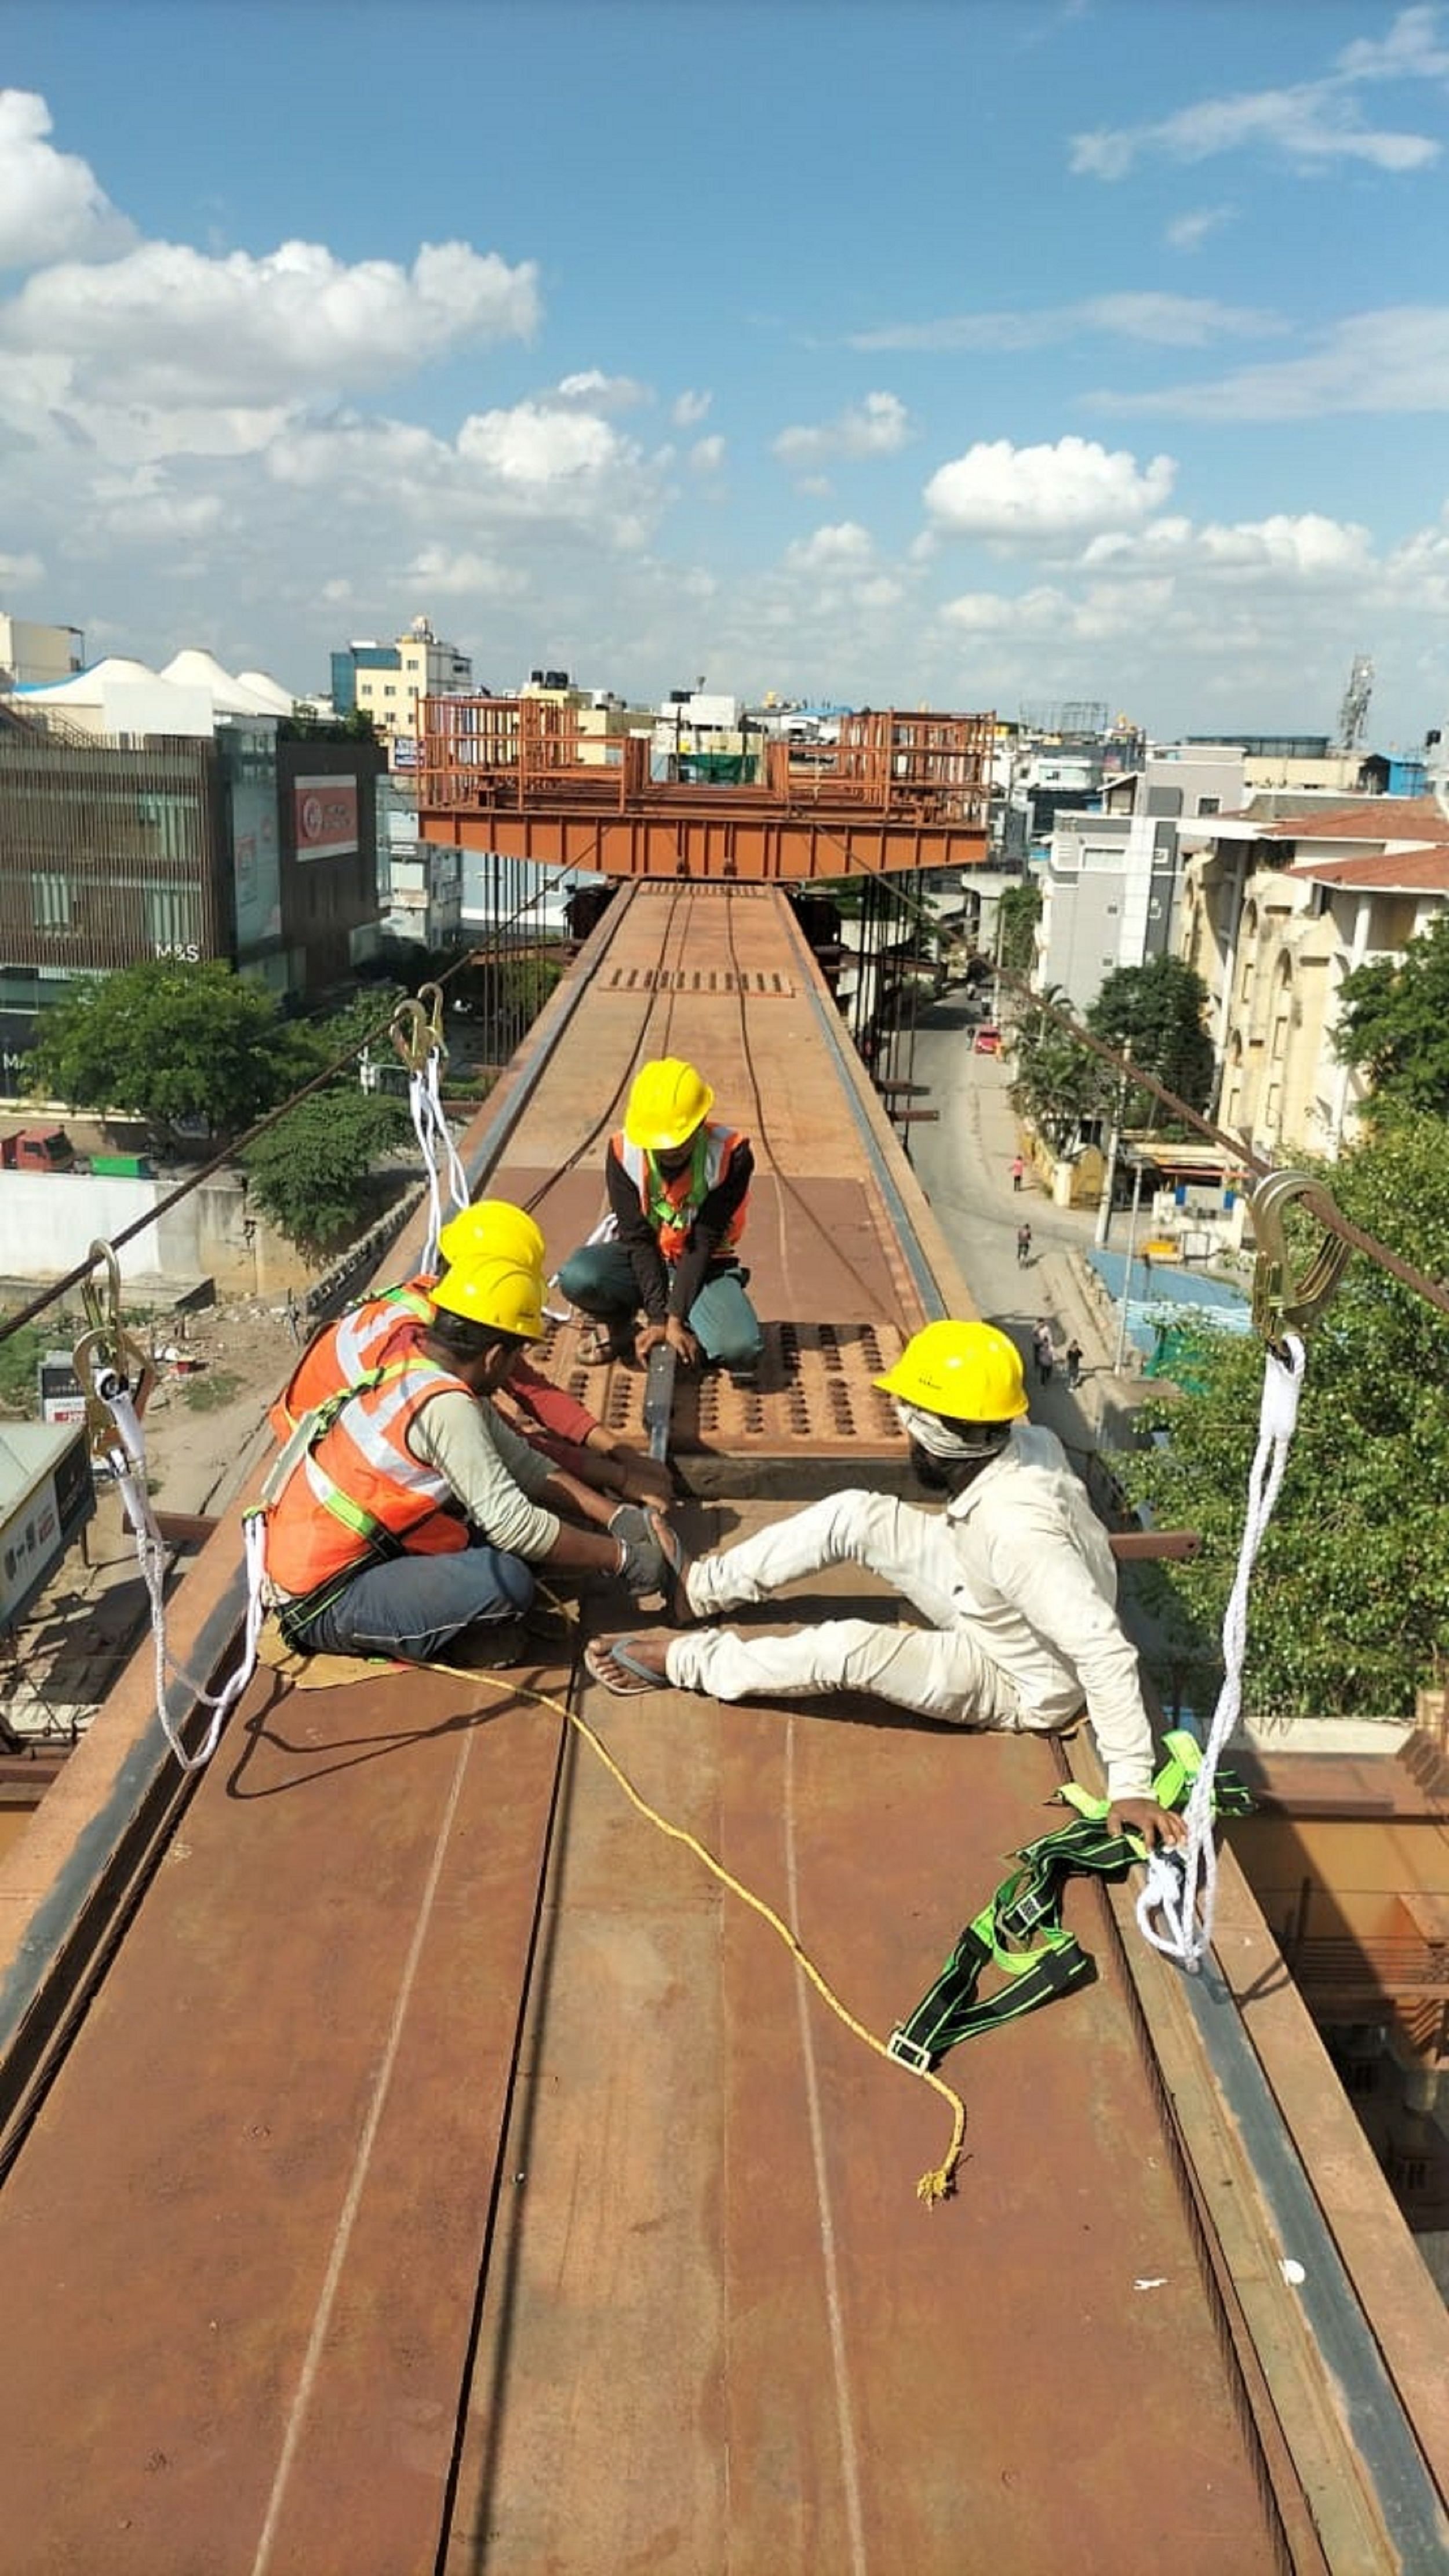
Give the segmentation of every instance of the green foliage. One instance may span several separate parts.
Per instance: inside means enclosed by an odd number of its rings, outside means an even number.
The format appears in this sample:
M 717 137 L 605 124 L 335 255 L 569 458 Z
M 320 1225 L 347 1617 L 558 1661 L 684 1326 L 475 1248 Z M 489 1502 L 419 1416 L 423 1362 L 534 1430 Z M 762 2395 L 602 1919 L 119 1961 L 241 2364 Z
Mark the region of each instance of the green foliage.
M 1410 942 L 1401 958 L 1375 960 L 1346 977 L 1340 991 L 1342 1016 L 1334 1037 L 1338 1057 L 1364 1074 L 1372 1087 L 1371 1115 L 1376 1123 L 1422 1113 L 1449 1117 L 1449 913 L 1440 912 L 1426 932 Z
M 282 719 L 278 727 L 279 740 L 345 740 L 375 743 L 378 739 L 374 717 L 361 707 L 355 707 L 342 717 L 323 716 L 297 702 L 290 717 Z
M 1133 1061 L 1197 1111 L 1205 1111 L 1212 1094 L 1215 1060 L 1205 1021 L 1210 996 L 1201 977 L 1181 959 L 1165 955 L 1139 967 L 1120 967 L 1109 973 L 1085 1018 L 1092 1033 L 1120 1052 L 1130 1044 Z M 1169 1134 L 1175 1131 L 1152 1094 L 1132 1093 L 1124 1105 L 1124 1125 L 1150 1124 Z
M 1283 1488 L 1258 1559 L 1249 1609 L 1245 1707 L 1259 1716 L 1346 1714 L 1402 1718 L 1411 1715 L 1416 1687 L 1441 1680 L 1449 1664 L 1449 1320 L 1362 1255 L 1356 1255 L 1329 1311 L 1309 1340 L 1307 1373 Z M 1162 1398 L 1138 1419 L 1167 1433 L 1165 1444 L 1114 1461 L 1128 1491 L 1162 1522 L 1201 1530 L 1203 1555 L 1165 1576 L 1182 1632 L 1216 1638 L 1236 1568 L 1257 1431 L 1264 1361 L 1258 1342 L 1194 1331 L 1187 1372 L 1201 1390 Z M 1407 1120 L 1321 1174 L 1343 1213 L 1435 1279 L 1449 1274 L 1449 1138 L 1440 1120 Z
M 65 1099 L 73 1110 L 121 1110 L 143 1118 L 163 1134 L 181 1121 L 204 1120 L 209 1132 L 235 1133 L 286 1095 L 290 1051 L 274 1001 L 259 985 L 239 978 L 225 961 L 192 962 L 152 960 L 79 983 L 43 1020 L 36 1046 L 27 1059 L 26 1086 Z
M 38 1324 L 20 1326 L 0 1343 L 0 1409 L 13 1415 L 32 1416 L 37 1412 L 38 1363 L 43 1352 L 52 1346 L 52 1339 Z
M 997 909 L 999 963 L 1004 970 L 1025 975 L 1033 962 L 1035 929 L 1041 915 L 1043 898 L 1040 886 L 1033 878 L 1005 887 L 1000 896 Z
M 1074 1143 L 1082 1127 L 1106 1114 L 1116 1089 L 1116 1078 L 1097 1056 L 1074 1039 L 1041 1005 L 1065 1003 L 1059 987 L 1050 987 L 1024 1007 L 1011 1040 L 1014 1070 L 1010 1093 L 1013 1108 L 1040 1133 L 1053 1152 L 1060 1155 Z
M 243 1382 L 239 1375 L 224 1370 L 186 1378 L 182 1385 L 183 1400 L 189 1410 L 202 1413 L 223 1409 L 239 1392 Z
M 322 1255 L 352 1237 L 366 1221 L 376 1192 L 371 1170 L 376 1157 L 410 1131 L 409 1113 L 402 1101 L 338 1085 L 304 1100 L 246 1150 L 244 1157 L 256 1202 L 288 1238 L 310 1256 Z

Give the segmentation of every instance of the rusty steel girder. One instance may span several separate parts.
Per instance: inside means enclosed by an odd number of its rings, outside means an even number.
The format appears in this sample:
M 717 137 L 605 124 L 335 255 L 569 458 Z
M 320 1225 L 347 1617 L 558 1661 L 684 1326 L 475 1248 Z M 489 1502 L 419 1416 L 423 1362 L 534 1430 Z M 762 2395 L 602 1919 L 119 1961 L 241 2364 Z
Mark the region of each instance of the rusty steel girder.
M 426 701 L 418 804 L 423 837 L 540 864 L 574 867 L 623 878 L 790 883 L 863 871 L 889 872 L 980 863 L 985 860 L 992 716 L 874 711 L 844 718 L 836 744 L 799 746 L 769 739 L 731 763 L 742 774 L 726 784 L 678 773 L 691 765 L 669 757 L 663 779 L 652 775 L 651 743 L 640 735 L 606 737 L 584 730 L 578 711 L 524 696 L 517 699 L 440 699 Z

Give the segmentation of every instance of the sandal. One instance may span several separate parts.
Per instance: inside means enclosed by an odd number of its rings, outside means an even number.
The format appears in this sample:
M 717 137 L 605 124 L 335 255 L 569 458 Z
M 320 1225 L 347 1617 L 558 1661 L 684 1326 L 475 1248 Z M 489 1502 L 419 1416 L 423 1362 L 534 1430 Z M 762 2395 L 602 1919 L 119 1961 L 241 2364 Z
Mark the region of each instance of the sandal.
M 666 1676 L 656 1673 L 633 1652 L 637 1640 L 631 1635 L 612 1640 L 600 1639 L 590 1641 L 583 1652 L 585 1665 L 590 1677 L 616 1696 L 635 1696 L 667 1690 L 672 1687 Z M 613 1678 L 602 1666 L 611 1662 L 624 1675 L 624 1679 Z

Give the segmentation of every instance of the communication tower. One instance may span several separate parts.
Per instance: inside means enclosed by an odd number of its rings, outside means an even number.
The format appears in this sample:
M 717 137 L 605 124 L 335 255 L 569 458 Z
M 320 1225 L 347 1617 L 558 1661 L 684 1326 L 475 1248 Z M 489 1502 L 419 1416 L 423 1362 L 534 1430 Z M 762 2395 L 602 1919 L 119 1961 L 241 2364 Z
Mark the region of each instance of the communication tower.
M 1358 750 L 1363 742 L 1374 677 L 1374 664 L 1368 655 L 1356 655 L 1339 712 L 1340 747 L 1347 752 Z

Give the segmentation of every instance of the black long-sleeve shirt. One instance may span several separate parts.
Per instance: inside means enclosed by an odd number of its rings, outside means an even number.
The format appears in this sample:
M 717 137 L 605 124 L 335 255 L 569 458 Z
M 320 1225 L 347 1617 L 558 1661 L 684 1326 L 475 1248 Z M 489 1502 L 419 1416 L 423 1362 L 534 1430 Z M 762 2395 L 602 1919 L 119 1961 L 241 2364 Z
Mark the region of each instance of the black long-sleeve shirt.
M 725 1236 L 749 1189 L 754 1170 L 752 1150 L 745 1139 L 734 1147 L 725 1176 L 706 1196 L 689 1231 L 685 1248 L 675 1263 L 667 1263 L 660 1250 L 657 1231 L 641 1203 L 639 1190 L 611 1147 L 606 1158 L 606 1193 L 616 1222 L 618 1242 L 629 1252 L 642 1310 L 649 1323 L 663 1323 L 668 1316 L 687 1318 L 711 1265 L 729 1257 Z

